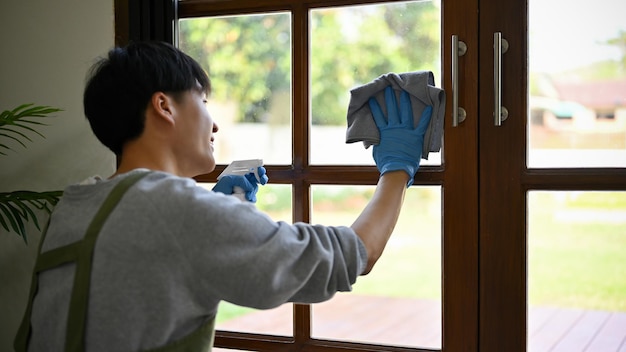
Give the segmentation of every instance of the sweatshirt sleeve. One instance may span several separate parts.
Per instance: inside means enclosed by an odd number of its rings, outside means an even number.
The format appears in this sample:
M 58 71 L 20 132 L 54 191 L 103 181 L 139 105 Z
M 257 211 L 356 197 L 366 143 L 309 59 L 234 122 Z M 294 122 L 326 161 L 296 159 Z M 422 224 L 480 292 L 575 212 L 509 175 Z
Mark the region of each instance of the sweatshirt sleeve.
M 367 260 L 367 254 L 363 244 L 351 227 L 313 225 L 302 223 L 277 222 L 258 210 L 253 204 L 240 201 L 236 198 L 195 187 L 194 192 L 185 192 L 188 196 L 183 204 L 177 205 L 178 209 L 184 209 L 179 231 L 174 235 L 177 248 L 183 252 L 191 276 L 200 290 L 216 299 L 228 301 L 235 304 L 260 309 L 272 308 L 287 302 L 314 303 L 329 300 L 337 291 L 350 291 L 357 278 L 364 270 Z

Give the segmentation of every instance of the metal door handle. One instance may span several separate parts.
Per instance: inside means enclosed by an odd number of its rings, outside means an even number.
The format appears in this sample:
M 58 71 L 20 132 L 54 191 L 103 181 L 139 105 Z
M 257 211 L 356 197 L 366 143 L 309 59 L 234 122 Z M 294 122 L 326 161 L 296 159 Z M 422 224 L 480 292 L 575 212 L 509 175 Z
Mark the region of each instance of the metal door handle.
M 508 117 L 508 111 L 502 104 L 502 56 L 508 49 L 508 42 L 503 38 L 501 32 L 495 32 L 494 35 L 494 120 L 495 126 L 501 126 L 503 121 Z
M 458 106 L 458 58 L 466 53 L 467 49 L 466 45 L 463 41 L 459 41 L 457 35 L 452 35 L 452 126 L 456 127 L 465 120 L 466 116 L 466 112 L 463 108 Z

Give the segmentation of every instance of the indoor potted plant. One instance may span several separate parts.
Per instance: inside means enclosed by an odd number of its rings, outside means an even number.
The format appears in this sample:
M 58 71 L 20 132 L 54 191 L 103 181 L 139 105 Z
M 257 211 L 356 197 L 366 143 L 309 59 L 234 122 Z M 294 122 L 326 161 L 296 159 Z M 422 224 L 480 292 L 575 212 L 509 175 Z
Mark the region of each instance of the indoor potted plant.
M 56 191 L 36 192 L 24 190 L 7 192 L 0 192 L 0 225 L 8 232 L 14 232 L 28 244 L 25 223 L 32 221 L 38 230 L 42 230 L 37 217 L 43 212 L 50 214 L 62 195 L 62 191 Z M 23 104 L 12 110 L 5 110 L 0 115 L 0 156 L 6 156 L 8 151 L 13 150 L 7 141 L 13 141 L 26 148 L 26 143 L 32 141 L 28 135 L 36 134 L 45 138 L 36 128 L 47 125 L 40 120 L 49 116 L 62 110 L 48 106 L 36 106 L 32 104 Z

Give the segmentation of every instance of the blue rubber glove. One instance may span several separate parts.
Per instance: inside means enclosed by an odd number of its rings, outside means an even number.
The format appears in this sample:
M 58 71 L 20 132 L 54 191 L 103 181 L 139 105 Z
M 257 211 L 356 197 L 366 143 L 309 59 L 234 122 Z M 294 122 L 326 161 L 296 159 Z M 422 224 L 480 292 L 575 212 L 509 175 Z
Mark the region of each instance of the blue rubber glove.
M 389 171 L 404 170 L 410 177 L 407 187 L 412 184 L 421 160 L 424 136 L 430 122 L 432 111 L 431 105 L 425 108 L 420 118 L 418 126 L 414 127 L 412 108 L 409 95 L 406 91 L 402 90 L 400 97 L 400 105 L 398 106 L 395 93 L 390 85 L 385 90 L 385 102 L 388 114 L 386 119 L 378 103 L 373 97 L 369 99 L 369 105 L 377 127 L 380 133 L 380 143 L 373 146 L 373 157 L 381 175 Z
M 262 166 L 257 169 L 260 180 L 258 182 L 253 172 L 245 175 L 228 175 L 221 177 L 217 184 L 213 187 L 212 191 L 223 193 L 229 195 L 233 194 L 235 191 L 235 187 L 239 187 L 244 191 L 246 200 L 255 203 L 257 199 L 256 194 L 258 190 L 258 184 L 265 185 L 268 181 L 268 177 L 266 174 L 266 169 Z

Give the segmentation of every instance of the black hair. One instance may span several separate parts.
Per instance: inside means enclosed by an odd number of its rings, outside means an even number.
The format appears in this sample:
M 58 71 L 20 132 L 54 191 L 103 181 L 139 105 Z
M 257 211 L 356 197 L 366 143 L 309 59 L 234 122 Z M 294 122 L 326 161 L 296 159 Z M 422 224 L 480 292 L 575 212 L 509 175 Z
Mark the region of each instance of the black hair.
M 125 47 L 116 47 L 110 50 L 107 57 L 101 59 L 91 67 L 83 97 L 84 112 L 96 137 L 107 147 L 117 155 L 121 154 L 124 144 L 140 136 L 144 129 L 146 108 L 153 94 L 160 91 L 178 97 L 180 93 L 198 88 L 209 94 L 211 89 L 208 75 L 195 60 L 172 45 L 164 42 L 134 42 Z

